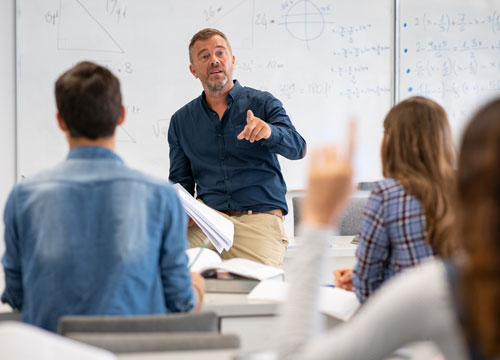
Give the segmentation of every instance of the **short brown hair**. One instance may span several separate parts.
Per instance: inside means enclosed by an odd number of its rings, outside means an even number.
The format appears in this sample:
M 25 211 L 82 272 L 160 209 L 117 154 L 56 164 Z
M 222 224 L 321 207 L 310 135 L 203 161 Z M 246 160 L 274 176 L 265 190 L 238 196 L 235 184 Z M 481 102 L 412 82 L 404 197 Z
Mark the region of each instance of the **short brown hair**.
M 230 44 L 225 34 L 218 30 L 213 28 L 206 28 L 197 32 L 192 38 L 189 45 L 189 57 L 191 64 L 192 62 L 192 49 L 196 41 L 209 39 L 217 35 L 221 36 L 225 41 L 228 46 L 230 52 L 232 53 L 231 45 Z
M 384 120 L 384 130 L 385 134 L 381 152 L 383 175 L 398 180 L 408 193 L 419 199 L 425 212 L 427 231 L 426 240 L 432 247 L 435 252 L 441 255 L 449 255 L 453 249 L 449 239 L 452 218 L 450 213 L 452 194 L 455 182 L 455 172 L 453 167 L 455 160 L 455 150 L 447 117 L 445 110 L 437 103 L 427 98 L 418 96 L 404 100 L 392 108 Z
M 57 80 L 55 86 L 55 94 L 58 112 L 64 121 L 71 137 L 77 138 L 82 137 L 94 140 L 98 138 L 105 138 L 113 135 L 122 110 L 122 99 L 119 80 L 106 68 L 90 62 L 80 62 L 60 76 Z

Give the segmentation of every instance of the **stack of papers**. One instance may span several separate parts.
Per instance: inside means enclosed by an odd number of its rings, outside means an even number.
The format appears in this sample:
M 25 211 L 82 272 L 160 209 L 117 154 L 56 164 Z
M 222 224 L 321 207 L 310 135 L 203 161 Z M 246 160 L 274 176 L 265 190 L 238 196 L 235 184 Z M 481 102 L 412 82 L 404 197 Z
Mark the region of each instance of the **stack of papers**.
M 321 287 L 319 291 L 319 300 L 318 307 L 321 312 L 341 320 L 346 321 L 350 319 L 360 306 L 360 304 L 354 292 L 345 290 L 335 287 Z M 278 282 L 270 280 L 263 280 L 248 294 L 248 299 L 255 300 L 262 300 L 280 302 L 286 301 L 288 289 L 288 284 L 283 282 Z
M 229 250 L 233 243 L 234 231 L 234 227 L 233 223 L 206 205 L 198 201 L 179 184 L 174 184 L 182 204 L 186 212 L 207 236 L 208 239 L 220 254 L 224 250 Z

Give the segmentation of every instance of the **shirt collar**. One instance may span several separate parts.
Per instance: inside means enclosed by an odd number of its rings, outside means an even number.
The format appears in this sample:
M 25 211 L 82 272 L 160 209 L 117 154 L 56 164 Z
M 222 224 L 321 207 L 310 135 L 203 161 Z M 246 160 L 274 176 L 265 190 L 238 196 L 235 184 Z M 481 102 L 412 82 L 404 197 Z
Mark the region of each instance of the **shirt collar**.
M 229 104 L 236 99 L 242 90 L 243 88 L 239 82 L 237 79 L 233 80 L 233 84 L 234 84 L 232 88 L 229 92 L 227 97 L 228 103 Z M 203 90 L 201 97 L 203 105 L 208 107 L 206 100 L 206 95 L 204 91 Z
M 103 147 L 97 146 L 79 146 L 70 150 L 69 155 L 68 153 L 67 159 L 109 159 L 118 161 L 123 162 L 120 156 L 119 156 L 114 152 L 109 149 Z

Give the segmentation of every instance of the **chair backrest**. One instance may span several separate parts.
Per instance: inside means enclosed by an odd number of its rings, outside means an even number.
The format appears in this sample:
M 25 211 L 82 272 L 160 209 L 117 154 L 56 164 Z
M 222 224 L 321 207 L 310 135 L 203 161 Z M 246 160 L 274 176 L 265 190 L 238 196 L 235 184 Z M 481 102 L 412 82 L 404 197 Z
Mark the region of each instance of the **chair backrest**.
M 74 340 L 81 342 L 110 351 L 114 353 L 138 353 L 153 352 L 176 351 L 202 350 L 221 349 L 237 349 L 241 346 L 238 336 L 234 335 L 224 335 L 208 332 L 162 332 L 148 333 L 144 332 L 136 333 L 131 332 L 129 333 L 67 333 L 66 336 Z
M 20 312 L 3 312 L 5 313 L 0 313 L 0 321 L 22 321 L 22 313 Z
M 58 332 L 63 335 L 70 333 L 83 333 L 88 332 L 109 333 L 174 332 L 217 332 L 219 329 L 219 324 L 217 316 L 215 312 L 202 312 L 194 314 L 179 313 L 162 315 L 130 316 L 63 316 L 59 321 Z
M 359 231 L 363 216 L 364 208 L 369 197 L 351 197 L 344 211 L 339 224 L 339 235 L 356 235 Z M 292 202 L 294 218 L 294 236 L 298 235 L 297 231 L 300 223 L 300 218 L 303 199 L 303 196 L 296 196 L 292 198 Z

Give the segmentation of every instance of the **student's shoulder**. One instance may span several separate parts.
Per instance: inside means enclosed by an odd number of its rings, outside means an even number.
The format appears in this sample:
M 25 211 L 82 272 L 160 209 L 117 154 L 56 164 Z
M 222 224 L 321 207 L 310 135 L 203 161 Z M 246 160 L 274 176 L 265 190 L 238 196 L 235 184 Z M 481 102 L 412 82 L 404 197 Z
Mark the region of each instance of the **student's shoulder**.
M 385 197 L 388 197 L 400 194 L 406 192 L 403 186 L 396 179 L 392 178 L 386 178 L 379 181 L 374 182 L 374 185 L 372 190 L 372 194 L 376 194 L 381 195 Z
M 169 193 L 175 193 L 175 190 L 172 185 L 169 181 L 160 177 L 152 175 L 142 171 L 133 168 L 125 167 L 125 168 L 121 175 L 125 179 L 130 179 L 128 180 L 139 182 L 151 187 L 154 187 Z

